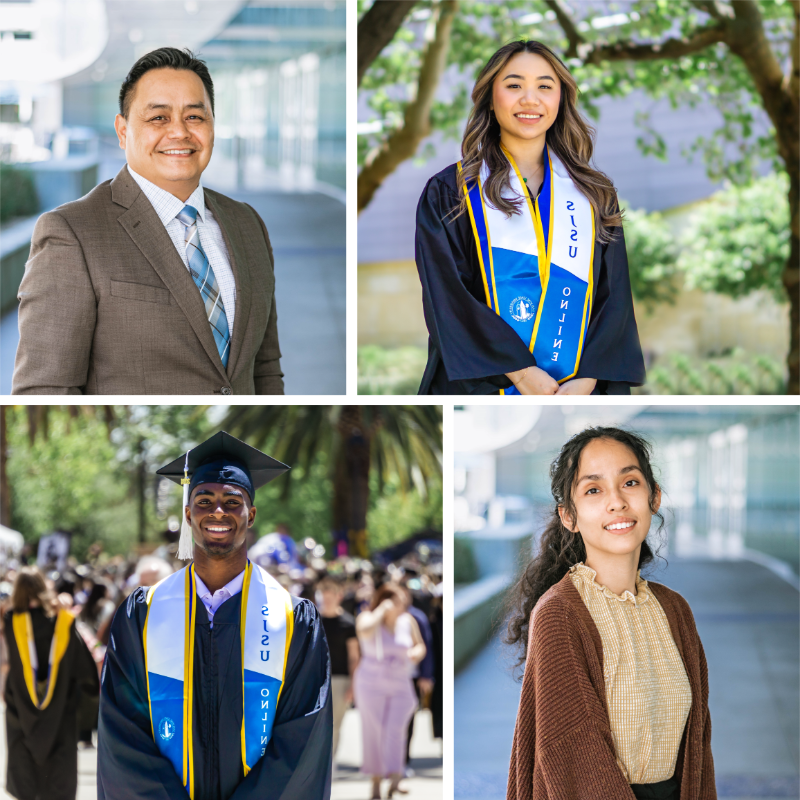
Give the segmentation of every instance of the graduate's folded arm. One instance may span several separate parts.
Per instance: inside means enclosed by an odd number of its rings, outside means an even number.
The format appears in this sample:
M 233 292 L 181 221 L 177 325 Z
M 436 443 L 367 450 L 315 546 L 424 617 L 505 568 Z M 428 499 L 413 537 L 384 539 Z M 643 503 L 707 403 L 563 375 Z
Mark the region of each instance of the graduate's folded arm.
M 456 202 L 452 190 L 435 177 L 429 182 L 420 199 L 417 211 L 416 244 L 416 260 L 423 291 L 423 304 L 426 321 L 433 344 L 441 355 L 448 379 L 453 381 L 502 377 L 501 383 L 511 384 L 504 374 L 536 365 L 534 357 L 514 330 L 483 301 L 478 300 L 466 286 L 474 270 L 464 246 L 475 248 L 474 240 L 465 236 L 464 224 L 469 224 L 464 215 L 453 220 L 452 210 Z

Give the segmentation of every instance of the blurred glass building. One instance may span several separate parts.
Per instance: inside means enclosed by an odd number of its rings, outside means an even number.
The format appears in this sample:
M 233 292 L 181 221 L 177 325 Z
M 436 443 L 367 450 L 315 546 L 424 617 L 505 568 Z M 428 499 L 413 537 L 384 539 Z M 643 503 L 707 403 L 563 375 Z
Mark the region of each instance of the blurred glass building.
M 501 531 L 523 537 L 536 536 L 553 505 L 548 467 L 568 438 L 588 426 L 620 424 L 646 436 L 654 444 L 654 463 L 663 489 L 667 537 L 664 553 L 684 557 L 748 559 L 765 564 L 796 584 L 800 563 L 800 413 L 796 406 L 544 406 L 531 409 L 526 420 L 518 419 L 523 408 L 506 409 L 492 406 L 456 407 L 456 535 L 478 540 Z M 503 568 L 512 571 L 515 565 L 507 562 Z
M 0 152 L 5 163 L 38 162 L 88 155 L 97 160 L 122 160 L 114 130 L 120 84 L 132 65 L 142 55 L 160 46 L 188 47 L 207 62 L 216 86 L 216 142 L 211 181 L 220 187 L 257 188 L 279 184 L 289 189 L 345 188 L 345 0 L 27 0 L 1 0 L 0 7 Z

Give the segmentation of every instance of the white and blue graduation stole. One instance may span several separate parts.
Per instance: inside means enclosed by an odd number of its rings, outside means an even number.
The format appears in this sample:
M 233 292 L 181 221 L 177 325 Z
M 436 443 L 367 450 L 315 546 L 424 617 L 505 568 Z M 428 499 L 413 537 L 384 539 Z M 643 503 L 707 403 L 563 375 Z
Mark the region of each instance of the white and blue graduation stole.
M 192 713 L 195 622 L 198 604 L 194 564 L 168 577 L 150 589 L 147 596 L 148 609 L 143 634 L 148 697 L 153 737 L 161 753 L 171 761 L 190 798 L 194 799 L 194 770 L 192 736 Z M 242 654 L 243 716 L 241 735 L 241 754 L 245 777 L 264 753 L 270 737 L 284 678 L 294 619 L 291 595 L 268 573 L 248 560 L 243 581 L 240 625 Z
M 487 304 L 513 328 L 528 346 L 539 366 L 561 384 L 577 374 L 591 311 L 593 281 L 592 266 L 594 253 L 595 225 L 591 204 L 575 185 L 559 158 L 546 146 L 544 183 L 538 199 L 532 201 L 511 154 L 502 149 L 512 166 L 509 197 L 525 197 L 528 213 L 512 214 L 510 218 L 484 201 L 482 187 L 490 173 L 483 162 L 478 181 L 464 187 L 471 222 L 476 241 Z M 519 394 L 515 387 L 500 391 L 504 395 Z

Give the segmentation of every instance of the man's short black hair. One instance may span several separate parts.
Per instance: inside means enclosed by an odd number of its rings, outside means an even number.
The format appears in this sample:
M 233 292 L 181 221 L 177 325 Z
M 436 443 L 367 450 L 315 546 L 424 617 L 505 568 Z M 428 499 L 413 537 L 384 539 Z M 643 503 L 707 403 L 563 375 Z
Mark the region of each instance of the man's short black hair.
M 154 69 L 165 68 L 181 69 L 193 71 L 200 77 L 209 96 L 212 114 L 214 113 L 214 92 L 212 79 L 205 62 L 197 58 L 189 49 L 181 50 L 170 47 L 163 47 L 146 54 L 139 59 L 131 69 L 122 84 L 119 97 L 119 105 L 120 113 L 126 120 L 128 117 L 133 91 L 138 80 L 147 72 Z

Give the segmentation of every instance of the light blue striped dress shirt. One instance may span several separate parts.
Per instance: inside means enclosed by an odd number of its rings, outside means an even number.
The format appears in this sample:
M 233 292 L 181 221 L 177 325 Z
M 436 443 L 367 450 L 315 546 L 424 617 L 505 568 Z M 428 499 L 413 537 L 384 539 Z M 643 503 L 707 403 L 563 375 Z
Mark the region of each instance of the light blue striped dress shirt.
M 185 202 L 154 184 L 138 174 L 128 165 L 128 171 L 147 197 L 166 229 L 188 272 L 185 238 L 185 226 L 177 218 L 177 214 L 181 212 L 185 205 L 191 205 L 198 211 L 197 222 L 198 233 L 202 247 L 209 261 L 219 287 L 231 337 L 233 332 L 236 297 L 235 281 L 221 227 L 205 204 L 202 182 Z

